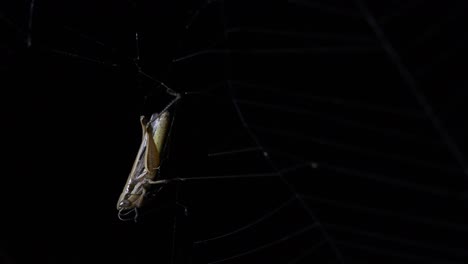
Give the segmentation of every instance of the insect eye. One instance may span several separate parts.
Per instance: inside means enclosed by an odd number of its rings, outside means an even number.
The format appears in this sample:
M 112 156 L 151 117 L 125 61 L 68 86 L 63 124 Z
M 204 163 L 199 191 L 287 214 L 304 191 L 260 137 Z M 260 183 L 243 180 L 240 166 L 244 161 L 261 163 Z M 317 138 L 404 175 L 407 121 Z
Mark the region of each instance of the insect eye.
M 127 200 L 122 200 L 119 205 L 119 207 L 123 208 L 130 207 L 131 205 L 131 203 Z

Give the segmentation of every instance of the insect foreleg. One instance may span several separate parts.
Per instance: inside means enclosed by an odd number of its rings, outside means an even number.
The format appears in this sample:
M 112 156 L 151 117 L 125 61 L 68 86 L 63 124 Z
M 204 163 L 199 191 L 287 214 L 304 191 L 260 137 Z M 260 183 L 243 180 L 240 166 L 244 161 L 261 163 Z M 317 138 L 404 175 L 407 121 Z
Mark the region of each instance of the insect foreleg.
M 172 181 L 169 179 L 165 179 L 163 180 L 158 180 L 154 181 L 150 180 L 146 180 L 145 182 L 152 185 L 166 184 Z

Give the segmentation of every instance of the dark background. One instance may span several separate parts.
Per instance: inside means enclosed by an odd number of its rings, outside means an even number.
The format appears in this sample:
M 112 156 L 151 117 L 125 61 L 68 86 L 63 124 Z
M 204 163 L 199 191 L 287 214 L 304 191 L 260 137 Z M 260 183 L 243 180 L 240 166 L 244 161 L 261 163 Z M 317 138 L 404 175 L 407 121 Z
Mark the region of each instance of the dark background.
M 0 5 L 0 72 L 3 164 L 1 199 L 0 263 L 385 263 L 467 263 L 467 194 L 466 50 L 466 4 L 462 1 L 439 2 L 415 1 L 226 1 L 3 1 Z M 139 116 L 157 111 L 170 101 L 157 80 L 186 95 L 176 106 L 176 116 L 168 155 L 161 170 L 164 178 L 198 178 L 162 188 L 139 223 L 118 221 L 115 206 L 135 156 L 141 136 Z M 201 241 L 238 230 L 217 240 Z M 175 203 L 186 205 L 188 216 Z

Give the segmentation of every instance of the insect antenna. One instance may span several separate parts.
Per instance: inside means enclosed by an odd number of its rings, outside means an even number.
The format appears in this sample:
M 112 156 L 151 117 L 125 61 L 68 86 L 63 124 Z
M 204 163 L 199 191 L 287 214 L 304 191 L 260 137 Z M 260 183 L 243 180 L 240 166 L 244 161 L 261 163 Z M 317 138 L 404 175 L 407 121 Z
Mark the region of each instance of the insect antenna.
M 129 209 L 125 209 L 123 208 L 119 210 L 118 214 L 118 218 L 122 221 L 129 221 L 133 220 L 136 222 L 138 215 L 138 211 L 136 207 L 135 208 Z M 132 217 L 126 217 L 132 214 L 133 212 L 134 214 L 134 216 Z

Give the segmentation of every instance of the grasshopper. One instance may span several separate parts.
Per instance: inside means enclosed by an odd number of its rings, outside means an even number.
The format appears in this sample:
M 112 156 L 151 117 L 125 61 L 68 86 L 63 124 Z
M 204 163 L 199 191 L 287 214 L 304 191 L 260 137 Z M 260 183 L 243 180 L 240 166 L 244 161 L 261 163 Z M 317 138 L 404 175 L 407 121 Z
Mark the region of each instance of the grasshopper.
M 167 110 L 160 113 L 156 113 L 152 115 L 149 121 L 143 116 L 139 117 L 143 133 L 142 136 L 142 141 L 131 171 L 129 175 L 123 190 L 117 202 L 117 210 L 119 210 L 119 219 L 123 210 L 126 211 L 136 210 L 144 204 L 145 197 L 150 185 L 157 184 L 164 184 L 169 180 L 155 180 L 160 165 L 162 152 L 169 129 L 170 123 L 170 112 Z

